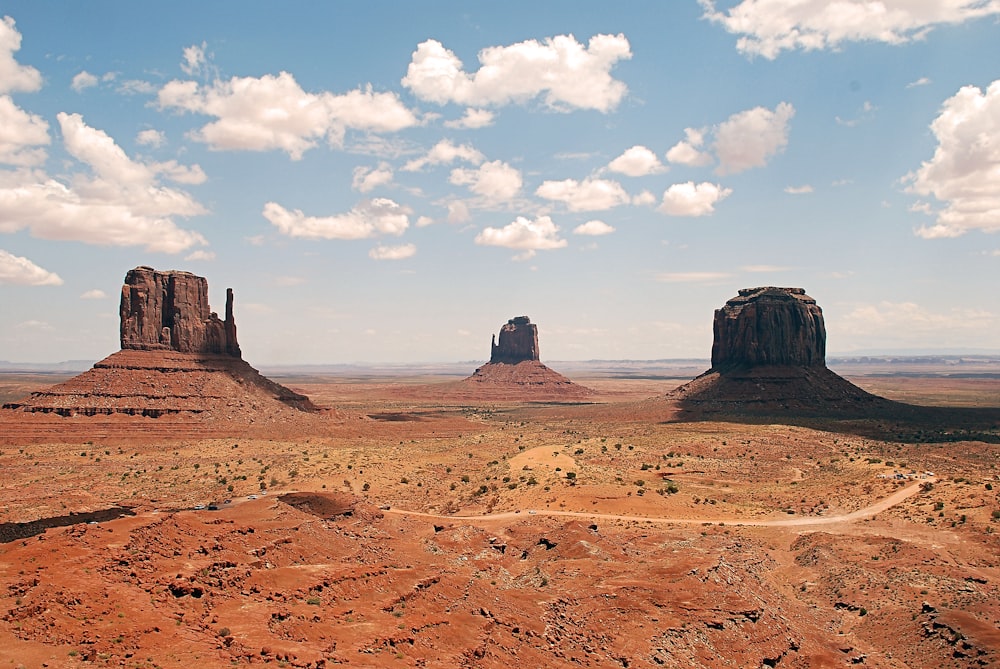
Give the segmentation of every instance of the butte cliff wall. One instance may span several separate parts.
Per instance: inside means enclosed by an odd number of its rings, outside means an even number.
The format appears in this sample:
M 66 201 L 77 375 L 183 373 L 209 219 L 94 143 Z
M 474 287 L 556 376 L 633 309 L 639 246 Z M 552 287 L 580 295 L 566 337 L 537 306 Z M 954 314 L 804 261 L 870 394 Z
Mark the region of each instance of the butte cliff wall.
M 825 366 L 826 333 L 822 310 L 802 288 L 759 287 L 739 290 L 738 296 L 728 300 L 722 308 L 715 311 L 713 326 L 712 370 L 723 372 L 734 369 L 761 366 L 791 366 L 802 367 Z
M 225 321 L 209 309 L 207 279 L 182 271 L 158 271 L 149 267 L 141 266 L 127 272 L 121 292 L 120 313 L 121 349 L 126 350 L 169 350 L 185 353 L 215 354 L 241 357 L 233 314 L 233 290 L 228 288 Z
M 539 352 L 537 326 L 531 323 L 527 316 L 520 316 L 511 319 L 501 327 L 498 338 L 494 336 L 491 347 L 491 354 L 490 363 L 517 364 L 521 362 L 539 360 Z

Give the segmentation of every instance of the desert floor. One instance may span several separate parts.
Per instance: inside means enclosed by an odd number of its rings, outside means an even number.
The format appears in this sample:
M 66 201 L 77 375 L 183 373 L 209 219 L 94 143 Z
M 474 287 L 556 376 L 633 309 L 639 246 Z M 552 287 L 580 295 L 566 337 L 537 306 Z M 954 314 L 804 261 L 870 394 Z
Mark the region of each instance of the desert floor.
M 1000 448 L 995 439 L 963 441 L 948 432 L 862 435 L 845 425 L 681 421 L 661 396 L 687 379 L 667 374 L 572 377 L 597 392 L 592 403 L 484 402 L 435 392 L 454 379 L 427 371 L 409 375 L 289 375 L 271 377 L 334 410 L 318 418 L 257 429 L 192 426 L 166 418 L 46 418 L 43 429 L 22 429 L 8 416 L 0 428 L 0 667 L 226 667 L 243 665 L 397 667 L 1000 667 Z M 872 393 L 927 406 L 999 406 L 1000 379 L 897 375 L 850 379 Z M 7 373 L 0 378 L 0 399 L 6 401 L 66 377 Z

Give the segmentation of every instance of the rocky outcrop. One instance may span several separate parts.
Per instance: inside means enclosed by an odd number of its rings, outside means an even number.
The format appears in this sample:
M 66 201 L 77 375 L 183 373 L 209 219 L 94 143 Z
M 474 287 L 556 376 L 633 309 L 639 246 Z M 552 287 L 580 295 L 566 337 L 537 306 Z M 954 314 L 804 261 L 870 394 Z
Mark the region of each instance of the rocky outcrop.
M 511 319 L 501 327 L 498 341 L 495 335 L 492 342 L 490 363 L 516 364 L 526 361 L 539 361 L 539 352 L 537 326 L 531 323 L 527 316 L 520 316 Z
M 870 394 L 829 370 L 825 363 L 826 333 L 822 310 L 801 288 L 758 287 L 743 290 L 715 312 L 711 370 L 671 392 L 668 397 L 679 401 L 683 409 L 701 414 L 832 415 L 867 415 L 888 409 L 888 401 Z
M 233 291 L 227 289 L 227 301 L 224 321 L 211 311 L 208 302 L 208 286 L 206 278 L 182 271 L 158 271 L 149 267 L 141 266 L 129 271 L 126 275 L 121 294 L 120 312 L 121 320 L 121 346 L 123 350 L 172 350 L 177 352 L 241 356 L 233 313 Z
M 526 316 L 519 316 L 511 319 L 501 327 L 499 337 L 493 336 L 490 362 L 476 369 L 474 373 L 445 394 L 451 396 L 470 394 L 477 399 L 487 399 L 510 401 L 578 401 L 594 395 L 592 390 L 576 383 L 540 363 L 537 326 Z
M 241 358 L 233 314 L 233 290 L 228 290 L 224 321 L 209 310 L 207 279 L 182 271 L 158 271 L 148 267 L 137 267 L 127 273 L 121 295 L 120 316 L 121 350 L 96 363 L 93 368 L 73 378 L 3 407 L 26 413 L 66 417 L 134 416 L 138 417 L 208 421 L 218 423 L 257 425 L 284 420 L 290 414 L 319 411 L 309 398 L 264 377 Z
M 715 311 L 713 328 L 712 369 L 721 372 L 741 368 L 760 366 L 789 366 L 802 367 L 825 366 L 826 333 L 821 307 L 800 288 L 760 287 L 740 290 L 738 296 L 728 300 L 724 307 Z

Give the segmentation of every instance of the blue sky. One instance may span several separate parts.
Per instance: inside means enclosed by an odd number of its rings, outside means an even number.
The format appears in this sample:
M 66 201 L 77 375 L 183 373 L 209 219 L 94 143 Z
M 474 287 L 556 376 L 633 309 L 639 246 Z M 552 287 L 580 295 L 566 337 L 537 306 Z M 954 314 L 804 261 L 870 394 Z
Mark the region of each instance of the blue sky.
M 118 349 L 118 292 L 126 270 L 138 265 L 186 270 L 209 278 L 211 304 L 220 311 L 232 286 L 243 354 L 252 364 L 483 360 L 492 336 L 509 317 L 526 314 L 539 325 L 542 360 L 709 357 L 712 313 L 744 286 L 802 286 L 825 309 L 829 352 L 1000 349 L 1000 3 L 962 0 L 891 1 L 597 2 L 86 3 L 15 1 L 4 2 L 0 27 L 0 359 L 29 362 L 100 358 Z

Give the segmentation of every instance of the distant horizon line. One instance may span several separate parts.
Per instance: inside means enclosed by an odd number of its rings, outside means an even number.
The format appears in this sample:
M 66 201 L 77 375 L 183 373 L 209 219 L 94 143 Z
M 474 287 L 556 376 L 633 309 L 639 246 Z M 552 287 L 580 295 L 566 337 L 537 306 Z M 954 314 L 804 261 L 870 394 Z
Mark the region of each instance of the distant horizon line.
M 1000 358 L 1000 349 L 968 349 L 952 348 L 939 350 L 929 349 L 863 350 L 832 353 L 826 356 L 827 363 L 838 361 L 842 362 L 857 361 L 862 359 L 885 360 L 906 358 L 910 361 L 971 358 Z M 268 362 L 246 361 L 262 369 L 390 367 L 463 366 L 478 366 L 488 363 L 486 359 L 448 361 L 436 360 L 408 361 L 375 361 L 369 360 L 346 362 Z M 680 363 L 710 365 L 711 357 L 670 357 L 666 358 L 591 358 L 541 361 L 545 365 L 616 364 L 675 364 Z M 88 369 L 100 359 L 71 359 L 59 361 L 16 361 L 0 360 L 0 371 L 30 370 L 67 370 Z

